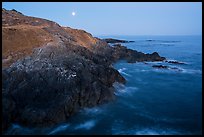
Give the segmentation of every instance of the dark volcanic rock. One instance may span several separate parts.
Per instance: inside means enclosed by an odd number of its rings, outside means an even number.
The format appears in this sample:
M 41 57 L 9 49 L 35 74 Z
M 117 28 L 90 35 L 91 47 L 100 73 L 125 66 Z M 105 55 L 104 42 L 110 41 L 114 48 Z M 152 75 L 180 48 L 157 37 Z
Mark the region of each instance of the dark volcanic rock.
M 107 42 L 108 43 L 126 43 L 133 42 L 135 41 L 131 41 L 121 40 L 109 38 L 105 38 L 107 39 L 102 39 L 102 40 Z

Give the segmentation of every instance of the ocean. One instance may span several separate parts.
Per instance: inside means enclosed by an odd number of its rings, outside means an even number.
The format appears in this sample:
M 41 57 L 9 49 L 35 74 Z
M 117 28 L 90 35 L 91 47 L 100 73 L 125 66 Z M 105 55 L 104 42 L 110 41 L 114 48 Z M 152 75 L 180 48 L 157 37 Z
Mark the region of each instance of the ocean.
M 87 108 L 80 110 L 77 114 L 70 118 L 67 122 L 58 124 L 53 127 L 45 128 L 33 128 L 23 127 L 15 123 L 11 127 L 6 134 L 54 134 L 58 135 L 79 134 L 111 134 L 115 135 L 119 134 L 126 135 L 187 135 L 202 134 L 202 36 L 101 36 L 98 38 L 112 38 L 135 41 L 131 43 L 123 43 L 122 45 L 127 46 L 128 48 L 147 53 L 158 52 L 160 56 L 166 57 L 167 60 L 172 60 L 182 62 L 185 64 L 173 64 L 165 62 L 150 62 L 128 63 L 125 61 L 119 61 L 113 65 L 126 79 L 127 83 L 124 85 L 118 83 L 114 83 L 114 87 L 118 90 L 115 92 L 116 100 L 109 103 L 92 108 Z M 165 65 L 175 69 L 163 69 L 153 68 L 152 65 Z

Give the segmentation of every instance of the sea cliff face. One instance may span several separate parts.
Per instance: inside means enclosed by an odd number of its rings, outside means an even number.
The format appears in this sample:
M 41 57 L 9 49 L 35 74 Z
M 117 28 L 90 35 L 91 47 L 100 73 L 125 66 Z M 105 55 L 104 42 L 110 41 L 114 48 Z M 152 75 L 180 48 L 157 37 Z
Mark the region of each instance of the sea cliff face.
M 66 120 L 81 108 L 86 107 L 91 107 L 111 101 L 115 99 L 113 84 L 114 82 L 125 83 L 125 80 L 121 74 L 111 66 L 116 60 L 124 59 L 132 63 L 139 61 L 161 61 L 165 59 L 164 57 L 160 57 L 158 53 L 146 54 L 129 49 L 121 45 L 110 46 L 107 42 L 98 38 L 94 38 L 91 34 L 83 30 L 74 29 L 67 27 L 63 27 L 56 23 L 45 19 L 26 16 L 14 10 L 10 10 L 2 9 L 2 37 L 3 41 L 2 46 L 2 98 L 3 116 L 2 127 L 4 132 L 9 127 L 12 122 L 16 122 L 28 126 L 37 126 L 42 127 L 52 125 Z

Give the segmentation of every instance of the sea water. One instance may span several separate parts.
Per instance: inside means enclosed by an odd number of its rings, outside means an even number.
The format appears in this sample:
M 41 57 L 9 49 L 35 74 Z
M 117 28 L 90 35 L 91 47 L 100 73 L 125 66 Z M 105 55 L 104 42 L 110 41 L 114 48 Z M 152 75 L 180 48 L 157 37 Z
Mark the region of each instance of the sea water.
M 147 53 L 158 52 L 160 56 L 166 57 L 167 60 L 174 60 L 185 63 L 183 64 L 172 64 L 165 62 L 148 62 L 128 63 L 124 61 L 118 61 L 114 66 L 125 78 L 127 82 L 125 85 L 114 83 L 116 99 L 115 101 L 92 108 L 86 108 L 81 110 L 72 117 L 66 122 L 47 128 L 27 128 L 14 123 L 13 125 L 6 134 L 51 134 L 55 135 L 72 134 L 120 134 L 124 135 L 128 134 L 133 135 L 171 135 L 202 134 L 202 40 L 201 36 L 102 36 L 99 38 L 114 38 L 118 39 L 131 40 L 136 41 L 131 43 L 123 43 L 122 45 L 127 46 L 128 48 Z M 152 65 L 165 65 L 179 69 L 161 69 L 153 68 Z

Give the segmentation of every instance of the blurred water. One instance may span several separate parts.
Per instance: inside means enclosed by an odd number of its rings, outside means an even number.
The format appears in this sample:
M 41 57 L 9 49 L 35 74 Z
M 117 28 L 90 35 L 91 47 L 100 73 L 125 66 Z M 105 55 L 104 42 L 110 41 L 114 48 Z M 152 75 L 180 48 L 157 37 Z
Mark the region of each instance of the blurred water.
M 124 85 L 117 83 L 113 84 L 117 90 L 116 93 L 117 99 L 113 102 L 99 106 L 90 109 L 86 108 L 82 110 L 68 120 L 68 122 L 59 124 L 53 127 L 41 129 L 31 129 L 14 124 L 7 134 L 128 134 L 149 135 L 162 134 L 167 135 L 182 134 L 202 134 L 202 40 L 201 36 L 107 36 L 102 38 L 108 38 L 108 37 L 127 40 L 134 40 L 134 43 L 126 43 L 122 44 L 129 48 L 146 53 L 158 52 L 162 56 L 166 57 L 169 60 L 175 60 L 185 62 L 185 64 L 172 64 L 164 62 L 133 63 L 131 64 L 121 61 L 113 65 L 126 79 L 127 83 Z M 173 69 L 156 69 L 151 66 L 157 64 L 161 64 L 179 68 L 180 71 Z

